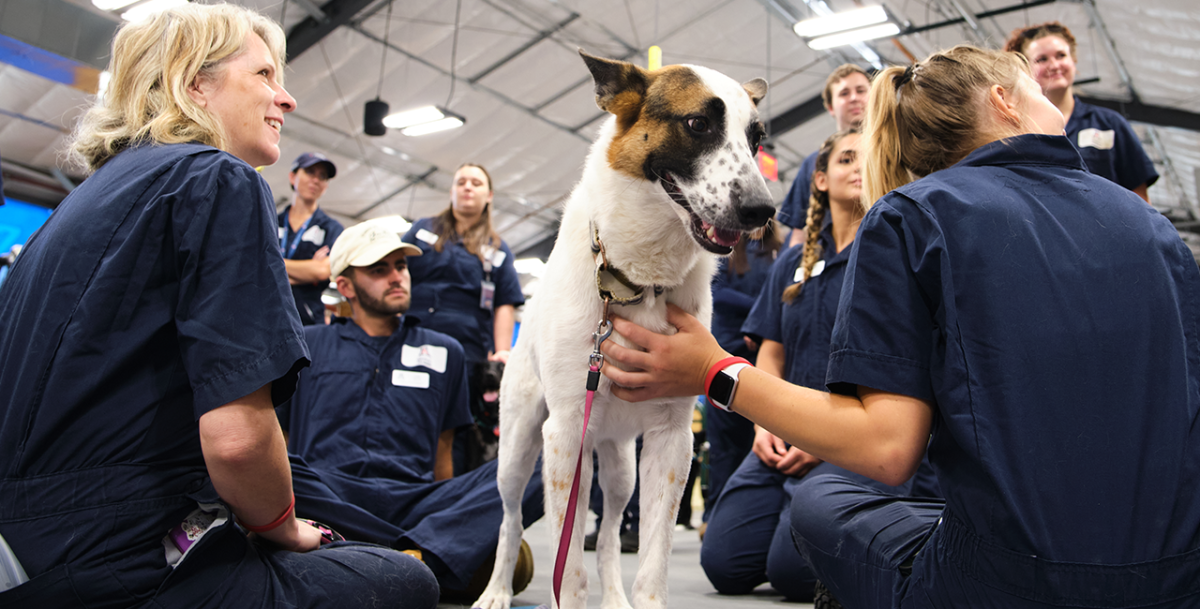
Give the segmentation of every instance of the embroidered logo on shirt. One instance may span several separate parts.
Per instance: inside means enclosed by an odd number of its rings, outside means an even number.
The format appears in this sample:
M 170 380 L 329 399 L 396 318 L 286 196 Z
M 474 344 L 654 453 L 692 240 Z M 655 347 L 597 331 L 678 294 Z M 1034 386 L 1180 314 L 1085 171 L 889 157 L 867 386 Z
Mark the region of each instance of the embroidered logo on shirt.
M 416 238 L 431 245 L 436 243 L 438 239 L 438 235 L 426 229 L 422 228 L 417 231 Z
M 402 346 L 401 365 L 411 368 L 422 366 L 443 374 L 446 369 L 448 351 L 446 347 L 426 344 L 419 346 L 406 345 Z
M 393 386 L 420 388 L 424 389 L 430 387 L 430 378 L 429 373 L 416 371 L 395 369 L 392 375 Z
M 306 230 L 302 237 L 302 241 L 306 241 L 320 246 L 324 243 L 326 234 L 325 230 L 319 226 L 313 226 Z
M 1078 135 L 1078 144 L 1079 148 L 1092 147 L 1102 150 L 1112 149 L 1115 144 L 1115 135 L 1114 130 L 1100 130 L 1093 128 L 1088 128 L 1080 131 Z

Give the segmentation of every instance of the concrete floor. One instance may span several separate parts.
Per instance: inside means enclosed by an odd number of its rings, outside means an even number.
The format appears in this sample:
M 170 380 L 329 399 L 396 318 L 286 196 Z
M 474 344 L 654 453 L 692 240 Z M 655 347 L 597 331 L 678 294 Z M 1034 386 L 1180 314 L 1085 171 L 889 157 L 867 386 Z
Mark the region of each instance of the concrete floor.
M 668 606 L 695 609 L 746 607 L 801 609 L 811 609 L 813 605 L 805 603 L 788 603 L 767 584 L 759 587 L 754 594 L 739 596 L 723 596 L 716 593 L 699 565 L 700 541 L 696 531 L 676 526 L 668 576 L 669 588 Z M 550 605 L 552 598 L 552 576 L 558 531 L 551 531 L 545 520 L 541 520 L 526 530 L 524 538 L 530 545 L 535 559 L 534 577 L 529 587 L 515 598 L 512 604 L 514 609 L 542 604 Z M 584 562 L 588 569 L 588 579 L 591 589 L 588 608 L 600 608 L 600 594 L 596 587 L 599 581 L 594 552 L 587 552 Z M 637 570 L 637 554 L 621 554 L 622 573 L 628 596 Z M 459 609 L 464 605 L 441 603 L 439 609 Z M 698 525 L 702 507 L 692 512 L 697 515 L 693 523 Z M 589 515 L 587 527 L 590 533 L 594 517 Z

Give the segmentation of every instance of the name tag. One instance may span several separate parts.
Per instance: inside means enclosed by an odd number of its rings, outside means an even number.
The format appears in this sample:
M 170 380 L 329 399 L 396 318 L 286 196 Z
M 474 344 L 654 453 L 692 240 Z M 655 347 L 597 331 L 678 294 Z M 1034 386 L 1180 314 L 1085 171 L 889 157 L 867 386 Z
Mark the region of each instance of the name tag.
M 313 226 L 306 230 L 302 237 L 302 241 L 309 242 L 319 246 L 323 244 L 325 240 L 326 232 L 324 229 L 319 226 Z
M 446 347 L 426 344 L 420 346 L 402 345 L 401 361 L 402 365 L 411 368 L 422 366 L 443 374 L 446 370 L 448 351 Z
M 498 250 L 492 257 L 493 266 L 498 267 L 502 264 L 506 257 L 506 253 L 502 250 Z
M 287 230 L 285 227 L 278 227 L 278 237 L 281 241 L 286 238 L 286 234 Z
M 1078 135 L 1078 145 L 1080 148 L 1091 147 L 1103 150 L 1113 149 L 1115 142 L 1115 134 L 1113 130 L 1100 130 L 1093 128 L 1088 128 L 1080 131 Z
M 811 273 L 810 278 L 815 277 L 821 274 L 825 267 L 825 262 L 823 259 L 817 261 L 814 265 Z M 803 277 L 803 267 L 798 267 L 794 273 L 793 282 L 794 283 L 802 281 Z
M 429 373 L 416 371 L 395 369 L 392 374 L 392 381 L 394 386 L 418 388 L 424 389 L 430 387 L 430 380 Z
M 431 245 L 435 244 L 438 240 L 438 235 L 426 229 L 422 228 L 417 231 L 416 238 Z

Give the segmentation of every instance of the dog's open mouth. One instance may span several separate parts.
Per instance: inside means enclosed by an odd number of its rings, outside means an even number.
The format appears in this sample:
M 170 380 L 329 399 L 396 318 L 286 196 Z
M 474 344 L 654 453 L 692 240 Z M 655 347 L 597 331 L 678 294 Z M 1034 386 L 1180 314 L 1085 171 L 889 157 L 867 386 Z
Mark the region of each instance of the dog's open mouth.
M 677 185 L 672 175 L 668 172 L 662 170 L 660 183 L 671 199 L 687 211 L 691 221 L 690 226 L 693 238 L 705 249 L 716 254 L 725 255 L 730 254 L 741 236 L 741 230 L 720 228 L 700 219 L 692 209 L 687 199 Z

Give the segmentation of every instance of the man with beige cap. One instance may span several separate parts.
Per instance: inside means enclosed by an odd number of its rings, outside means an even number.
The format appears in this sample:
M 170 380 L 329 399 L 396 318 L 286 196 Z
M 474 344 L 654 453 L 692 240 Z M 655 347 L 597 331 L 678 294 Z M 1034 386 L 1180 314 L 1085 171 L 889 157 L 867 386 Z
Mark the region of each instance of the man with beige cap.
M 347 228 L 333 245 L 329 260 L 338 291 L 350 302 L 351 318 L 335 317 L 330 325 L 304 328 L 313 365 L 301 373 L 292 402 L 277 409 L 283 428 L 289 432 L 289 451 L 300 458 L 293 458 L 297 512 L 327 524 L 350 539 L 375 542 L 418 554 L 433 571 L 446 594 L 466 590 L 479 576 L 486 584 L 503 510 L 496 484 L 496 461 L 452 479 L 452 444 L 456 428 L 471 423 L 463 348 L 449 336 L 420 327 L 417 318 L 406 314 L 411 298 L 407 258 L 422 252 L 384 223 L 369 221 Z M 536 472 L 521 505 L 526 527 L 543 514 L 541 475 Z

